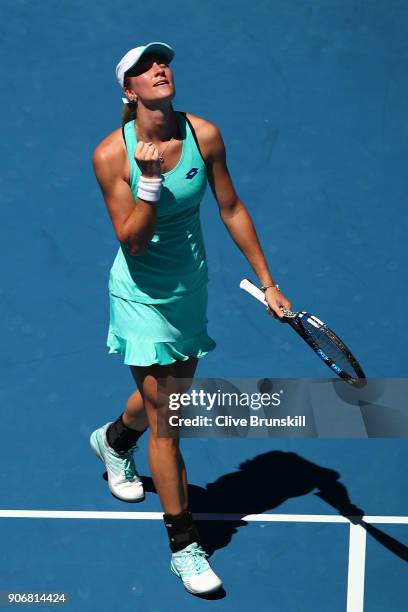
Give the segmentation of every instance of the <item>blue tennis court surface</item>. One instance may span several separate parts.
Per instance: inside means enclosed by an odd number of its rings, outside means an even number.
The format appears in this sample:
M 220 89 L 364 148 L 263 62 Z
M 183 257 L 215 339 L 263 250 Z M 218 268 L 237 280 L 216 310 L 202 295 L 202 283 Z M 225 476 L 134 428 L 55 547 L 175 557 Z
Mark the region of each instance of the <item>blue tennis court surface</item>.
M 179 0 L 140 6 L 123 2 L 2 1 L 2 99 L 1 183 L 3 280 L 0 289 L 2 339 L 1 368 L 2 442 L 0 522 L 1 554 L 0 592 L 68 592 L 67 609 L 75 611 L 107 610 L 157 612 L 200 609 L 293 612 L 404 612 L 407 526 L 406 439 L 186 439 L 181 442 L 190 482 L 191 507 L 197 518 L 214 568 L 224 581 L 225 593 L 210 602 L 187 594 L 169 568 L 170 555 L 159 502 L 151 483 L 144 437 L 135 459 L 148 491 L 142 504 L 126 504 L 109 495 L 102 466 L 87 447 L 91 431 L 120 414 L 135 383 L 118 356 L 108 355 L 105 343 L 108 324 L 108 273 L 118 246 L 92 170 L 91 155 L 98 141 L 121 124 L 121 95 L 113 70 L 125 50 L 152 40 L 164 40 L 175 48 L 174 72 L 177 91 L 174 107 L 207 118 L 220 127 L 227 147 L 228 164 L 237 192 L 251 213 L 272 273 L 296 309 L 315 311 L 353 347 L 369 378 L 406 378 L 404 329 L 397 328 L 408 303 L 405 276 L 407 221 L 406 207 L 408 12 L 405 2 L 319 1 L 207 2 L 199 6 Z M 221 223 L 209 188 L 200 208 L 210 273 L 208 328 L 218 347 L 200 362 L 196 376 L 212 378 L 317 378 L 331 375 L 295 335 L 263 313 L 261 307 L 237 287 L 243 277 L 257 280 Z M 338 512 L 345 498 L 364 511 L 367 525 L 353 525 Z

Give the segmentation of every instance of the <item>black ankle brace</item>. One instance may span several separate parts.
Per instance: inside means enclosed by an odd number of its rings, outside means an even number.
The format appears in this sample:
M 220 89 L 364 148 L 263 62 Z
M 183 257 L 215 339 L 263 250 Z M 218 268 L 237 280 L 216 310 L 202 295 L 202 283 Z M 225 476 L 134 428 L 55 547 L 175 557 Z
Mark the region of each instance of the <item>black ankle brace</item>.
M 137 441 L 147 428 L 142 431 L 136 431 L 126 426 L 123 422 L 122 414 L 120 417 L 108 427 L 106 434 L 107 441 L 110 447 L 118 453 L 128 451 Z
M 191 512 L 186 510 L 177 515 L 164 514 L 163 519 L 168 533 L 170 549 L 173 553 L 178 551 L 195 542 L 200 543 L 200 539 L 198 531 L 193 521 Z

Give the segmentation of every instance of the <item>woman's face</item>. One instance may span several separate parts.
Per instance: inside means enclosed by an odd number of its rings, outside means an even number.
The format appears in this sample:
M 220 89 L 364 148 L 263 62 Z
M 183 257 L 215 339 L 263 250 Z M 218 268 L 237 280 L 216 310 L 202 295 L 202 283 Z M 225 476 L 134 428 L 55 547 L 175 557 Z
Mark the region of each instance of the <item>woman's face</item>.
M 153 53 L 147 53 L 142 56 L 136 65 L 126 73 L 127 81 L 127 86 L 124 90 L 128 98 L 132 99 L 136 96 L 138 100 L 146 103 L 168 99 L 172 99 L 175 94 L 175 89 L 172 71 L 163 56 Z

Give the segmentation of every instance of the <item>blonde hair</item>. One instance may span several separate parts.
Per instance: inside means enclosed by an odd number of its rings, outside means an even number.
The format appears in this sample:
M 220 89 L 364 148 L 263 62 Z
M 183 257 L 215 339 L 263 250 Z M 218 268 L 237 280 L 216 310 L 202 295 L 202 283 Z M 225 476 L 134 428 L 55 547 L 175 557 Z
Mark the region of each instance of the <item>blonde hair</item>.
M 129 101 L 126 105 L 125 103 L 122 115 L 122 127 L 128 122 L 135 119 L 137 115 L 137 101 Z M 124 81 L 124 88 L 129 86 L 128 77 L 125 76 Z

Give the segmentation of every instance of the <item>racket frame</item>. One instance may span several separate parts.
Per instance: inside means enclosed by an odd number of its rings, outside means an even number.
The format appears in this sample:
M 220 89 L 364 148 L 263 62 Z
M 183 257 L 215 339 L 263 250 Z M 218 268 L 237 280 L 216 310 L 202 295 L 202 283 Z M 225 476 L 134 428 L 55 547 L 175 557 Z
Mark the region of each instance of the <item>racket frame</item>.
M 359 363 L 345 343 L 323 322 L 314 315 L 304 311 L 295 312 L 287 309 L 281 309 L 285 316 L 281 320 L 289 324 L 298 334 L 313 350 L 322 361 L 343 380 L 357 388 L 361 388 L 365 386 L 367 381 L 364 373 Z M 337 364 L 322 350 L 303 324 L 302 320 L 306 320 L 315 327 L 322 330 L 331 342 L 344 354 L 356 373 L 356 376 L 352 376 Z M 240 288 L 249 293 L 268 308 L 268 305 L 263 291 L 247 279 L 243 279 L 240 284 Z

